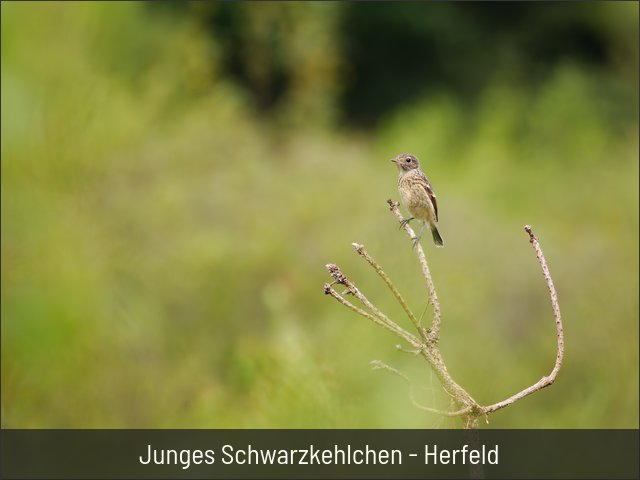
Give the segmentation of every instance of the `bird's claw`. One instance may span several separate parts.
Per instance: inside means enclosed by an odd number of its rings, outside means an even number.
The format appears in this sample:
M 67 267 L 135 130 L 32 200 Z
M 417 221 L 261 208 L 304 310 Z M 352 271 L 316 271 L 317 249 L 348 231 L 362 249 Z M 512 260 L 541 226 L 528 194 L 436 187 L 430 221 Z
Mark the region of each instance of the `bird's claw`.
M 401 229 L 406 226 L 409 222 L 415 218 L 416 217 L 412 217 L 410 218 L 404 219 L 400 221 L 400 225 L 399 229 Z

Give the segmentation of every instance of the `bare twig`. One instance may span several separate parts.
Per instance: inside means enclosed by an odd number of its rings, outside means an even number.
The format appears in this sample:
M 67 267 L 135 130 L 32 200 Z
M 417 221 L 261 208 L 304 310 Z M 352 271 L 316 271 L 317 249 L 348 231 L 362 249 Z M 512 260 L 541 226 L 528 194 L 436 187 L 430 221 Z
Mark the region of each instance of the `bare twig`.
M 417 349 L 410 350 L 403 347 L 402 346 L 402 345 L 397 344 L 396 347 L 397 350 L 403 352 L 403 353 L 407 353 L 415 355 L 417 355 L 422 351 Z
M 529 234 L 530 240 L 542 269 L 543 274 L 549 291 L 556 326 L 557 346 L 557 351 L 555 364 L 549 376 L 543 376 L 539 381 L 527 388 L 503 401 L 497 403 L 483 408 L 483 410 L 486 414 L 494 412 L 554 383 L 562 365 L 564 353 L 564 337 L 560 311 L 556 291 L 545 258 L 538 241 L 530 225 L 526 225 L 524 229 Z
M 403 379 L 408 386 L 410 399 L 413 405 L 422 410 L 441 415 L 441 416 L 454 417 L 467 414 L 471 410 L 470 407 L 466 407 L 460 410 L 452 412 L 445 411 L 421 405 L 414 397 L 413 385 L 409 378 L 405 374 L 383 362 L 379 360 L 374 360 L 370 362 L 374 369 L 383 369 L 391 372 Z
M 354 305 L 350 302 L 345 299 L 332 288 L 329 284 L 325 284 L 324 289 L 325 293 L 333 297 L 346 307 L 352 310 L 377 324 L 392 331 L 392 332 L 397 333 L 392 329 L 384 322 L 378 318 L 365 311 Z
M 429 331 L 431 335 L 431 339 L 436 342 L 439 340 L 441 321 L 440 305 L 423 248 L 418 241 L 415 245 L 416 252 L 427 286 L 430 302 L 433 308 L 433 320 Z M 415 234 L 408 222 L 402 223 L 404 218 L 400 212 L 398 203 L 388 198 L 387 202 L 391 211 L 401 223 L 402 227 L 406 231 L 410 238 L 415 238 Z
M 337 283 L 344 285 L 350 293 L 360 300 L 364 305 L 372 311 L 377 323 L 392 331 L 412 345 L 415 348 L 421 348 L 421 344 L 418 338 L 403 329 L 385 315 L 366 298 L 355 285 L 341 271 L 335 264 L 327 264 L 326 267 Z M 329 294 L 349 308 L 370 319 L 371 315 L 355 306 L 346 300 L 338 294 L 327 284 L 325 284 L 325 293 Z
M 374 269 L 392 292 L 417 330 L 423 338 L 426 343 L 427 340 L 426 333 L 415 316 L 406 303 L 400 293 L 381 267 L 368 253 L 362 244 L 353 243 L 353 245 L 359 255 L 361 255 Z

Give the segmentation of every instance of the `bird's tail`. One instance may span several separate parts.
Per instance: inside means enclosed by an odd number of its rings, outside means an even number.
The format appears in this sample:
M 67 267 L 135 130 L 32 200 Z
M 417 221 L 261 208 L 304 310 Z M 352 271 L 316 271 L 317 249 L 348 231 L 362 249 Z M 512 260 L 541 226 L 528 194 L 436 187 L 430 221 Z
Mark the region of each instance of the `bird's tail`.
M 431 229 L 431 230 L 434 242 L 436 246 L 441 247 L 444 245 L 443 240 L 438 231 L 436 226 L 432 224 Z

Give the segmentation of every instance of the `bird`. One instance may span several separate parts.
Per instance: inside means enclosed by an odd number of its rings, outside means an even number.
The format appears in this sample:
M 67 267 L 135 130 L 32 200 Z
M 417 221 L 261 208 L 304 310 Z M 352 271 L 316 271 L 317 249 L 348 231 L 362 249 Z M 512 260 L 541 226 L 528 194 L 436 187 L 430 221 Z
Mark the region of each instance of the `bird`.
M 408 209 L 412 217 L 405 219 L 401 222 L 401 228 L 412 220 L 417 219 L 422 222 L 422 227 L 418 236 L 413 239 L 414 247 L 420 240 L 426 226 L 429 226 L 436 246 L 441 247 L 445 245 L 436 225 L 438 221 L 438 208 L 436 196 L 427 178 L 421 168 L 418 158 L 414 154 L 403 153 L 391 160 L 399 168 L 398 189 L 402 204 Z

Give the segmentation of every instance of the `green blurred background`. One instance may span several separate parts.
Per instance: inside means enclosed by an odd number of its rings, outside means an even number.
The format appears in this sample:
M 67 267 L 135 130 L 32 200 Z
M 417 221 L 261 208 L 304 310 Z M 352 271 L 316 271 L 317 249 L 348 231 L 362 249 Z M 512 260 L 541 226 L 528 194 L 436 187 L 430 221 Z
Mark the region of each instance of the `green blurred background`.
M 401 152 L 417 153 L 439 197 L 443 250 L 423 239 L 443 309 L 442 350 L 452 376 L 483 404 L 498 402 L 549 373 L 555 358 L 555 332 L 546 286 L 522 225 L 531 223 L 539 237 L 557 287 L 566 331 L 566 360 L 556 384 L 490 417 L 490 428 L 638 428 L 638 6 L 637 2 L 486 4 L 450 3 L 198 3 L 190 4 L 94 3 L 1 3 L 2 12 L 2 427 L 369 428 L 447 428 L 461 425 L 414 408 L 401 378 L 371 369 L 367 362 L 378 358 L 403 371 L 415 382 L 416 396 L 423 404 L 445 409 L 449 402 L 424 361 L 395 349 L 396 338 L 323 295 L 326 262 L 337 262 L 372 300 L 406 328 L 410 326 L 385 286 L 353 251 L 350 242 L 359 241 L 383 265 L 418 315 L 426 307 L 426 291 L 410 243 L 384 204 L 396 196 L 397 169 L 387 160 Z

